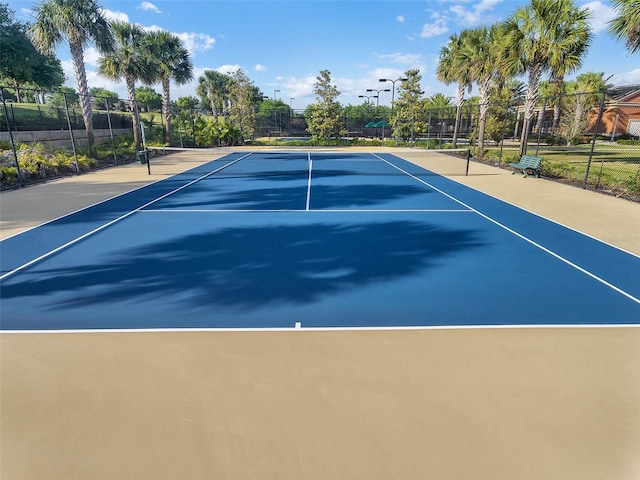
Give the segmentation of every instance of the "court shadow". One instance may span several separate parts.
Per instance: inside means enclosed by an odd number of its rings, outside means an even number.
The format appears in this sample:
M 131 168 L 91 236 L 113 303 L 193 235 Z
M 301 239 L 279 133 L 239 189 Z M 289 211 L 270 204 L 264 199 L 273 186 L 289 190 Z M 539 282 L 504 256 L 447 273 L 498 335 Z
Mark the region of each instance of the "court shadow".
M 268 182 L 260 183 L 251 182 L 247 188 L 237 189 L 229 188 L 216 190 L 209 185 L 192 185 L 184 195 L 172 196 L 150 207 L 156 209 L 211 209 L 264 210 L 305 210 L 307 199 L 307 186 L 300 183 L 296 186 L 272 185 Z M 431 193 L 432 191 L 420 185 L 398 185 L 367 183 L 366 184 L 338 185 L 317 185 L 312 187 L 311 208 L 330 208 L 337 209 L 349 207 L 353 208 L 374 206 L 387 204 L 392 201 L 416 195 Z
M 32 271 L 23 281 L 17 279 L 2 286 L 2 301 L 19 301 L 28 304 L 30 297 L 46 298 L 51 308 L 64 309 L 153 299 L 174 310 L 178 307 L 186 309 L 212 306 L 249 311 L 253 309 L 284 304 L 311 304 L 329 296 L 415 275 L 427 275 L 445 267 L 458 252 L 478 248 L 482 243 L 471 230 L 445 228 L 418 221 L 382 221 L 363 223 L 329 223 L 264 225 L 214 229 L 197 234 L 178 236 L 162 241 L 152 241 L 138 248 L 128 250 L 123 248 L 116 254 L 101 258 L 101 264 L 79 263 L 72 267 Z

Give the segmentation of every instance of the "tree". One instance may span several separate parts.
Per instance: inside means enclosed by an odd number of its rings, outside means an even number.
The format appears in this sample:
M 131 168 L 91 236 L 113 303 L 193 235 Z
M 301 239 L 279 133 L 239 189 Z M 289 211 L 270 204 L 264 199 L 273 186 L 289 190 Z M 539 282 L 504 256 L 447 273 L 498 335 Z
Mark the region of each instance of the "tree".
M 0 4 L 0 81 L 12 86 L 15 90 L 17 101 L 21 101 L 21 88 L 30 85 L 41 90 L 60 86 L 64 81 L 64 74 L 59 60 L 53 56 L 43 54 L 36 49 L 27 36 L 28 26 L 15 20 L 13 12 L 5 4 Z
M 117 93 L 102 87 L 91 87 L 89 90 L 89 94 L 93 97 L 98 98 L 102 100 L 109 100 L 109 103 L 114 103 L 118 101 L 118 95 Z
M 596 107 L 601 96 L 610 86 L 606 84 L 604 77 L 604 72 L 588 72 L 578 76 L 574 82 L 570 82 L 567 89 L 571 96 L 567 98 L 566 106 L 567 116 L 561 120 L 559 127 L 560 133 L 566 140 L 568 145 L 572 145 L 579 141 L 579 137 L 584 133 L 588 126 L 589 118 L 589 113 Z
M 592 34 L 588 22 L 591 12 L 586 8 L 579 8 L 574 5 L 573 0 L 559 0 L 556 13 L 559 32 L 557 37 L 563 40 L 554 42 L 550 45 L 551 93 L 553 100 L 554 112 L 552 129 L 555 130 L 560 120 L 562 107 L 560 96 L 563 92 L 563 84 L 565 76 L 575 71 L 582 65 L 582 61 L 591 42 Z
M 340 94 L 336 86 L 331 84 L 331 73 L 327 70 L 322 70 L 316 79 L 314 86 L 314 93 L 316 96 L 316 103 L 311 105 L 307 110 L 308 114 L 307 122 L 308 126 L 307 130 L 315 140 L 326 140 L 334 138 L 341 138 L 347 133 L 343 126 L 342 115 L 342 108 L 340 104 L 336 99 Z
M 52 93 L 48 96 L 48 104 L 52 107 L 58 109 L 64 109 L 67 107 L 77 107 L 79 104 L 79 96 L 76 91 L 72 87 L 62 86 L 56 91 Z
M 478 144 L 477 153 L 482 158 L 484 154 L 485 130 L 490 104 L 491 88 L 499 84 L 503 84 L 505 80 L 511 73 L 507 65 L 507 46 L 504 40 L 504 26 L 500 24 L 494 24 L 489 27 L 480 27 L 469 31 L 460 55 L 469 63 L 471 76 L 478 85 L 480 96 L 478 130 Z
M 394 136 L 398 138 L 402 138 L 406 140 L 411 139 L 416 132 L 424 132 L 429 128 L 424 121 L 425 117 L 425 113 L 428 107 L 428 101 L 421 97 L 423 93 L 421 85 L 422 76 L 419 69 L 411 69 L 404 72 L 404 76 L 407 80 L 400 83 L 398 98 L 395 103 L 394 114 L 396 115 L 391 120 Z
M 229 119 L 240 131 L 240 139 L 242 143 L 253 137 L 255 131 L 257 114 L 256 113 L 255 93 L 256 89 L 250 80 L 244 73 L 241 68 L 232 73 L 229 91 L 229 99 L 230 103 L 229 110 Z
M 148 86 L 135 87 L 136 97 L 140 109 L 147 112 L 160 109 L 162 105 L 162 96 L 159 94 L 152 88 Z
M 193 96 L 182 96 L 184 97 L 179 97 L 176 101 L 176 106 L 182 109 L 188 109 L 193 110 L 197 106 L 199 102 L 198 98 L 197 98 Z
M 348 105 L 344 107 L 343 111 L 348 130 L 357 129 L 366 132 L 364 129 L 366 124 L 375 120 L 376 117 L 379 116 L 379 110 L 383 110 L 383 118 L 389 118 L 387 106 L 378 108 L 370 102 L 365 102 L 358 105 Z
M 172 80 L 178 85 L 185 84 L 193 78 L 193 66 L 191 62 L 189 52 L 184 46 L 180 38 L 166 31 L 152 31 L 147 34 L 146 41 L 148 50 L 157 68 L 156 72 L 158 81 L 162 84 L 162 108 L 167 126 L 167 135 L 170 145 L 172 142 L 172 120 L 170 86 Z
M 573 55 L 584 55 L 591 35 L 584 36 L 586 25 L 589 14 L 574 6 L 573 0 L 531 0 L 531 4 L 517 9 L 515 13 L 508 18 L 505 24 L 510 50 L 517 53 L 511 60 L 513 69 L 520 73 L 528 73 L 528 86 L 524 106 L 524 124 L 522 134 L 520 151 L 525 154 L 532 118 L 537 100 L 540 81 L 543 73 L 558 65 L 562 58 L 569 58 Z M 587 44 L 581 47 L 580 44 L 586 40 Z
M 282 119 L 289 119 L 291 116 L 291 111 L 289 105 L 279 99 L 276 100 L 270 99 L 265 99 L 259 103 L 259 117 L 272 122 L 274 129 L 282 129 L 283 124 Z
M 469 34 L 469 30 L 463 30 L 459 35 L 455 34 L 450 37 L 448 44 L 442 47 L 436 72 L 437 79 L 446 84 L 457 83 L 456 118 L 454 129 L 452 144 L 452 148 L 456 148 L 462 113 L 462 108 L 466 89 L 471 94 L 473 81 L 470 65 L 466 60 L 463 54 L 463 47 Z
M 93 42 L 101 53 L 109 52 L 113 45 L 113 40 L 111 28 L 96 0 L 44 0 L 41 4 L 35 7 L 36 19 L 29 31 L 34 46 L 44 54 L 53 55 L 56 47 L 63 41 L 68 42 L 79 94 L 83 119 L 87 133 L 89 148 L 92 151 L 94 140 L 91 104 L 84 61 L 84 48 Z
M 618 16 L 609 22 L 609 32 L 617 41 L 624 41 L 627 48 L 631 54 L 640 52 L 640 1 L 636 0 L 611 0 L 611 3 Z
M 139 80 L 150 84 L 153 78 L 151 63 L 144 51 L 143 46 L 145 34 L 140 26 L 126 22 L 118 21 L 111 21 L 111 28 L 113 32 L 114 48 L 98 60 L 98 72 L 107 78 L 125 82 L 134 124 L 134 141 L 136 150 L 140 150 L 141 144 L 140 118 L 135 87 L 135 82 Z
M 232 78 L 228 75 L 223 74 L 213 70 L 205 70 L 204 74 L 198 78 L 199 83 L 197 89 L 197 93 L 202 100 L 203 104 L 207 102 L 210 106 L 211 112 L 216 120 L 217 120 L 220 111 L 224 109 L 224 101 L 228 96 Z

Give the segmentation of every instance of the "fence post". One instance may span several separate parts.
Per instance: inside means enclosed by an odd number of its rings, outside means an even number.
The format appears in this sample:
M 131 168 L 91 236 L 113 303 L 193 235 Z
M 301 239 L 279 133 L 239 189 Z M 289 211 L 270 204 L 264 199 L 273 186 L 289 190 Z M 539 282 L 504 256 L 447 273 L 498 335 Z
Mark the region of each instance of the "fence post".
M 63 95 L 65 106 L 67 121 L 68 126 L 70 135 L 71 144 L 75 162 L 74 163 L 76 169 L 76 173 L 80 173 L 79 165 L 77 155 L 75 143 L 69 110 L 67 98 L 67 94 L 63 92 Z
M 588 162 L 586 169 L 585 176 L 583 184 L 583 189 L 586 189 L 591 165 L 595 148 L 595 144 L 598 132 L 603 115 L 606 92 L 602 92 L 598 115 L 594 129 L 593 137 L 592 139 Z
M 6 120 L 10 141 L 13 153 L 14 159 L 15 164 L 20 187 L 24 187 L 24 184 L 20 170 L 19 162 L 16 149 L 12 131 L 9 119 L 8 112 L 4 95 L 4 88 L 0 86 L 0 98 L 2 102 L 3 106 L 4 115 Z
M 425 148 L 429 149 L 430 147 L 430 140 L 431 126 L 432 114 L 432 110 L 430 106 L 429 108 L 428 122 L 427 129 L 427 147 Z
M 503 150 L 505 138 L 506 124 L 509 114 L 510 106 L 510 100 L 507 100 L 506 105 L 505 112 L 505 116 L 503 120 L 502 127 L 502 131 L 499 155 L 499 163 L 502 164 Z
M 547 99 L 546 96 L 543 102 L 542 110 L 538 118 L 537 126 L 538 128 L 538 134 L 536 147 L 535 156 L 538 156 L 541 140 L 541 136 L 543 128 L 545 116 L 546 116 Z
M 111 141 L 114 160 L 114 163 L 117 167 L 118 163 L 116 149 L 114 137 L 113 132 L 112 123 L 110 113 L 109 102 L 109 98 L 105 96 L 105 102 L 107 113 L 107 117 Z

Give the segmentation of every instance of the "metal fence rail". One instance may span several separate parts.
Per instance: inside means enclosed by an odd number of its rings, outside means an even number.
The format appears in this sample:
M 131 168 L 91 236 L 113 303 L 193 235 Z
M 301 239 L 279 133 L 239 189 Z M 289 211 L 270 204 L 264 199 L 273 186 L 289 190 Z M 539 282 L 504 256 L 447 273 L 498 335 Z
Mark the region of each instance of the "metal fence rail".
M 619 87 L 605 92 L 586 92 L 539 99 L 530 122 L 525 122 L 523 101 L 516 99 L 490 105 L 485 127 L 484 152 L 477 151 L 480 111 L 478 100 L 469 100 L 462 107 L 457 128 L 456 146 L 475 149 L 475 156 L 502 165 L 518 159 L 523 152 L 543 157 L 542 174 L 549 177 L 559 178 L 586 188 L 601 189 L 633 197 L 640 197 L 640 86 Z M 42 143 L 51 147 L 73 149 L 86 143 L 85 127 L 78 103 L 78 95 L 65 92 L 46 92 L 22 89 L 22 103 L 11 101 L 8 88 L 0 86 L 2 105 L 0 112 L 0 141 L 7 143 Z M 378 109 L 370 110 L 371 116 L 349 116 L 347 108 L 342 119 L 346 145 L 358 140 L 373 145 L 380 141 L 387 146 L 409 146 L 417 148 L 447 148 L 451 146 L 456 129 L 457 109 L 453 107 L 412 109 L 410 117 L 399 116 L 397 108 L 394 119 L 377 116 Z M 173 145 L 182 147 L 231 145 L 239 140 L 239 135 L 224 137 L 220 132 L 211 132 L 212 116 L 205 109 L 172 107 L 172 138 L 168 138 L 167 120 L 158 106 L 137 104 L 146 139 L 151 144 Z M 280 108 L 272 110 L 255 108 L 251 139 L 274 143 L 309 140 L 306 111 Z M 114 143 L 114 138 L 124 135 L 132 138 L 134 128 L 130 103 L 126 100 L 92 97 L 92 120 L 97 142 Z M 220 112 L 218 121 L 233 126 L 233 120 L 224 112 Z M 3 155 L 3 164 L 11 164 L 7 155 Z M 17 156 L 12 163 L 18 165 Z

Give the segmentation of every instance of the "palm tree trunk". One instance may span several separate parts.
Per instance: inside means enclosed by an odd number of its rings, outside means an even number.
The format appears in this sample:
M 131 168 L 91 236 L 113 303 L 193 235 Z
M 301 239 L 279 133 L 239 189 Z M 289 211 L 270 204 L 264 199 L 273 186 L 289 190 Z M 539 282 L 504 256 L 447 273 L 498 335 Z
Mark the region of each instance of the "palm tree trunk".
M 94 140 L 91 99 L 89 93 L 84 60 L 82 44 L 75 42 L 70 42 L 70 51 L 72 58 L 72 62 L 78 88 L 80 105 L 87 135 L 89 152 L 93 151 Z
M 457 140 L 458 136 L 462 113 L 462 106 L 464 99 L 464 94 L 465 86 L 463 83 L 459 83 L 458 87 L 457 96 L 457 103 L 456 118 L 453 135 L 452 144 L 452 148 L 456 148 L 457 144 Z
M 528 137 L 531 126 L 531 121 L 535 108 L 535 104 L 537 100 L 540 80 L 542 74 L 543 66 L 542 64 L 533 64 L 529 72 L 527 93 L 524 105 L 524 119 L 523 126 L 520 149 L 520 155 L 526 154 Z
M 170 81 L 169 77 L 165 77 L 162 82 L 163 88 L 163 110 L 167 127 L 167 133 L 168 141 L 169 145 L 172 145 L 172 116 L 170 102 Z
M 553 89 L 552 94 L 554 95 L 553 114 L 553 118 L 551 132 L 554 136 L 559 124 L 562 111 L 562 88 L 564 81 L 564 76 L 556 75 L 552 80 Z
M 477 154 L 480 158 L 484 158 L 484 139 L 486 126 L 486 122 L 489 108 L 489 97 L 490 81 L 484 81 L 479 86 L 480 99 L 479 110 L 479 117 L 478 140 L 478 147 Z
M 140 119 L 137 102 L 135 90 L 135 84 L 133 80 L 127 78 L 126 83 L 133 120 L 133 128 L 135 148 L 138 152 L 141 147 L 141 140 Z
M 210 89 L 210 93 L 209 91 L 210 97 L 211 107 L 212 113 L 217 123 L 218 117 L 218 113 L 216 103 L 215 95 L 212 89 Z

